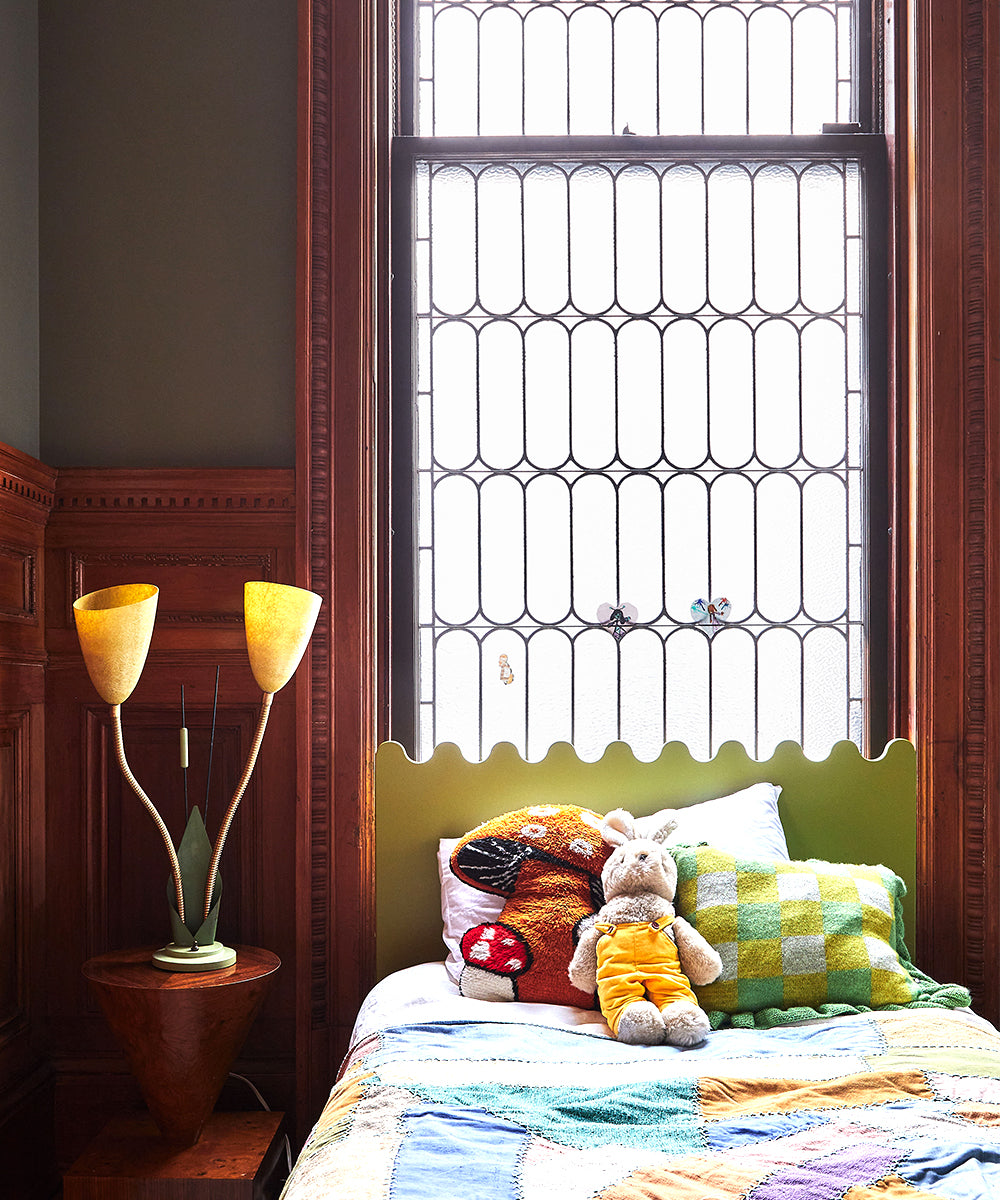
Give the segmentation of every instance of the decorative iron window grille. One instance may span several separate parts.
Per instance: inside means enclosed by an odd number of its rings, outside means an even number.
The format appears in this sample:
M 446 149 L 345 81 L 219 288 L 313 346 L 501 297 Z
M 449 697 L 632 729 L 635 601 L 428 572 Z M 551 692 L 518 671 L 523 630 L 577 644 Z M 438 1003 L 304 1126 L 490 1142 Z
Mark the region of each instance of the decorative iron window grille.
M 818 757 L 843 736 L 864 745 L 878 724 L 878 659 L 883 615 L 882 425 L 883 255 L 877 212 L 884 195 L 883 139 L 868 134 L 795 134 L 802 112 L 853 120 L 858 114 L 858 5 L 846 3 L 562 3 L 414 2 L 418 50 L 411 57 L 414 126 L 433 135 L 395 140 L 395 644 L 396 736 L 423 758 L 441 741 L 454 741 L 472 759 L 509 740 L 533 760 L 562 740 L 592 758 L 618 738 L 649 759 L 669 740 L 683 740 L 701 758 L 734 739 L 762 758 L 788 738 Z M 654 136 L 578 136 L 572 77 L 586 41 L 596 74 L 591 124 L 613 130 L 628 114 L 625 62 L 646 55 L 635 74 L 656 97 Z M 693 136 L 665 136 L 664 75 L 680 69 L 677 29 L 689 29 L 684 68 L 698 70 Z M 754 136 L 765 34 L 779 23 L 777 89 L 785 97 L 779 137 Z M 734 47 L 741 53 L 740 120 L 712 116 L 719 72 L 731 72 Z M 557 60 L 564 125 L 534 101 L 542 62 Z M 520 62 L 511 87 L 489 83 L 501 63 Z M 826 106 L 810 110 L 800 95 L 824 94 Z M 590 40 L 573 33 L 589 20 Z

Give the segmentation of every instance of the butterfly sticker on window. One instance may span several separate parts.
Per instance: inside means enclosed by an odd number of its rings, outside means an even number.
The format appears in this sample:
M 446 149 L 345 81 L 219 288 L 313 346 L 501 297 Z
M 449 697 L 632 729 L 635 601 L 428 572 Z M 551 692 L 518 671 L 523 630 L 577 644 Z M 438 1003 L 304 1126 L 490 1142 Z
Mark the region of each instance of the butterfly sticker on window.
M 638 616 L 637 608 L 629 603 L 613 605 L 606 603 L 602 603 L 597 610 L 598 622 L 610 632 L 618 643 L 632 627 Z
M 730 600 L 724 596 L 707 601 L 701 598 L 694 601 L 691 606 L 691 614 L 694 623 L 706 625 L 713 629 L 718 628 L 727 621 L 731 606 Z

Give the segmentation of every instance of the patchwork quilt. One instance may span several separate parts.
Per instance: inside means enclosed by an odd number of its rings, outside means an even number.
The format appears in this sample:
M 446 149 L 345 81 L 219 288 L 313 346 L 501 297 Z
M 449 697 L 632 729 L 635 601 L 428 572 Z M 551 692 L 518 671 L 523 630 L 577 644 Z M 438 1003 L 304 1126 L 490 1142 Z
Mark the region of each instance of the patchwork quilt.
M 714 1031 L 699 1048 L 632 1047 L 576 1029 L 481 1021 L 428 1023 L 382 1029 L 355 1046 L 285 1188 L 282 1200 L 731 1200 L 919 1200 L 1000 1197 L 1000 1034 L 970 1013 L 920 1009 L 853 1014 L 772 1029 L 731 1028 Z

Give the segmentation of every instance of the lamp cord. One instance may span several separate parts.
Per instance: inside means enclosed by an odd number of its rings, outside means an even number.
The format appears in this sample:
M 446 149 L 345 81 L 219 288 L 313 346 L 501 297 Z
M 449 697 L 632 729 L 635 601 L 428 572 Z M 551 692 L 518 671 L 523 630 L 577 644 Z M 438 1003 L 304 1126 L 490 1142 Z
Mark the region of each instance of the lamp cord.
M 133 775 L 126 760 L 121 723 L 120 704 L 111 705 L 116 749 L 120 769 L 133 790 L 148 810 L 156 823 L 168 852 L 176 890 L 177 910 L 181 923 L 185 922 L 183 890 L 180 866 L 168 829 L 155 806 L 143 790 Z
M 209 919 L 214 883 L 228 830 L 240 801 L 250 779 L 264 734 L 274 693 L 264 692 L 262 699 L 261 708 L 254 740 L 246 764 L 219 831 L 206 881 L 203 921 Z

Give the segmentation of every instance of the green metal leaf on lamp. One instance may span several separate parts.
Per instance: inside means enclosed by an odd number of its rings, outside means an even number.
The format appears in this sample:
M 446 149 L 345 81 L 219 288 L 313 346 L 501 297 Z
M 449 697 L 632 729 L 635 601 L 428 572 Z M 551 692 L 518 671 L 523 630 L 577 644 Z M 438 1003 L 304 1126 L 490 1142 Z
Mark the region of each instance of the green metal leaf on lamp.
M 196 805 L 191 812 L 182 838 L 177 848 L 177 855 L 180 866 L 186 921 L 181 921 L 175 905 L 175 892 L 172 878 L 168 883 L 172 935 L 175 943 L 182 946 L 207 945 L 215 941 L 222 887 L 220 874 L 216 874 L 213 890 L 213 903 L 207 919 L 202 923 L 202 909 L 208 873 L 211 863 L 213 848 L 199 809 Z

